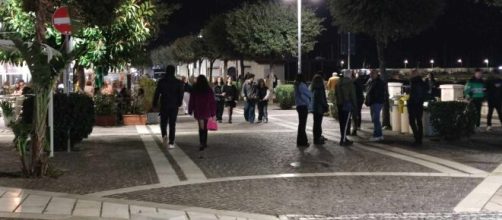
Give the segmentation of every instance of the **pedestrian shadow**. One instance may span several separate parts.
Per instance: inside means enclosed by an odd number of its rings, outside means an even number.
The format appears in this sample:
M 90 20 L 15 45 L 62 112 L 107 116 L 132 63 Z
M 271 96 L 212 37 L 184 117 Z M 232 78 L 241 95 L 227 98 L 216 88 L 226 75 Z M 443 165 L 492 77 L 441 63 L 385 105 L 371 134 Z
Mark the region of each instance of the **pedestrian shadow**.
M 322 145 L 317 145 L 313 144 L 306 148 L 299 148 L 299 153 L 300 151 L 299 157 L 296 162 L 295 162 L 290 165 L 297 168 L 303 165 L 310 164 L 319 164 L 324 167 L 330 167 L 334 165 L 333 161 L 334 161 L 335 158 L 333 154 L 326 148 Z

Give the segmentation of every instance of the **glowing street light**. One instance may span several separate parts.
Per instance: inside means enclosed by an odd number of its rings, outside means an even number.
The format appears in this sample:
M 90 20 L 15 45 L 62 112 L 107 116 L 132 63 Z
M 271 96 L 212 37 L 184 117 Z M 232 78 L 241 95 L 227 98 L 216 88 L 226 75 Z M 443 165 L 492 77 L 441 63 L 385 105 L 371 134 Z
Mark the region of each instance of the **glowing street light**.
M 340 62 L 341 67 L 343 68 L 345 64 L 345 62 L 346 61 L 342 60 Z
M 406 58 L 404 61 L 404 68 L 406 69 L 409 62 Z
M 487 68 L 489 67 L 489 59 L 485 59 L 484 62 L 485 63 Z
M 434 68 L 434 63 L 436 62 L 432 59 L 430 60 L 431 68 Z
M 463 66 L 463 62 L 462 59 L 458 59 L 457 62 L 461 67 Z

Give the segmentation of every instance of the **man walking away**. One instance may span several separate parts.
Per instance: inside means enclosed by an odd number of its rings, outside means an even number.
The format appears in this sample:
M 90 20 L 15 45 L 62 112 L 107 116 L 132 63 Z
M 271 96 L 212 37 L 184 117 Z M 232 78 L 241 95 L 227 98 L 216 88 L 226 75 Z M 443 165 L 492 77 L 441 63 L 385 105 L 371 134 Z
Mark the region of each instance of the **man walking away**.
M 366 99 L 365 104 L 370 108 L 371 116 L 374 127 L 374 131 L 373 136 L 369 141 L 376 142 L 384 140 L 382 129 L 382 125 L 380 119 L 381 113 L 385 99 L 385 92 L 386 94 L 384 82 L 380 78 L 378 71 L 372 71 L 370 74 L 371 79 L 368 86 Z
M 175 78 L 175 67 L 170 65 L 171 66 L 167 66 L 165 75 L 158 81 L 153 101 L 153 107 L 156 109 L 158 105 L 159 97 L 161 102 L 160 107 L 160 111 L 161 121 L 160 125 L 163 141 L 163 146 L 170 149 L 174 148 L 176 122 L 178 114 L 178 109 L 182 104 L 184 93 L 184 84 L 179 80 Z M 167 125 L 169 122 L 169 142 L 167 136 Z
M 502 125 L 502 78 L 500 72 L 499 73 L 497 69 L 490 77 L 487 83 L 487 96 L 489 108 L 487 119 L 487 125 L 488 123 L 487 131 L 490 131 L 492 128 L 492 117 L 495 109 L 497 112 L 498 116 L 501 123 Z
M 367 78 L 366 78 L 360 74 L 363 74 L 360 72 L 352 76 L 356 78 L 354 82 L 356 92 L 357 104 L 354 115 L 354 127 L 352 132 L 352 136 L 357 136 L 357 131 L 361 128 L 362 120 L 362 109 L 364 102 L 365 99 L 364 94 L 364 90 L 366 83 Z
M 424 108 L 423 107 L 424 102 L 427 98 L 428 94 L 428 88 L 426 84 L 420 75 L 417 70 L 413 70 L 411 74 L 410 85 L 410 97 L 408 101 L 409 122 L 413 132 L 415 141 L 414 145 L 418 146 L 422 145 L 423 133 L 423 127 L 422 120 Z
M 255 115 L 256 103 L 258 99 L 257 88 L 257 86 L 254 81 L 254 74 L 252 74 L 248 73 L 247 81 L 246 82 L 243 87 L 242 91 L 245 102 L 245 107 L 244 112 L 246 121 L 247 121 L 252 124 L 254 123 L 255 119 Z
M 352 73 L 350 70 L 346 70 L 343 77 L 339 81 L 336 86 L 335 93 L 337 101 L 340 127 L 341 136 L 340 145 L 343 146 L 349 146 L 353 144 L 353 142 L 347 139 L 347 135 L 350 131 L 350 126 L 352 114 L 357 106 L 357 101 L 356 92 L 353 79 L 352 78 Z
M 474 75 L 467 83 L 464 89 L 464 95 L 467 100 L 472 104 L 473 104 L 476 110 L 476 127 L 479 128 L 481 123 L 481 112 L 482 106 L 485 96 L 485 84 L 482 78 L 482 73 L 480 69 L 476 69 Z

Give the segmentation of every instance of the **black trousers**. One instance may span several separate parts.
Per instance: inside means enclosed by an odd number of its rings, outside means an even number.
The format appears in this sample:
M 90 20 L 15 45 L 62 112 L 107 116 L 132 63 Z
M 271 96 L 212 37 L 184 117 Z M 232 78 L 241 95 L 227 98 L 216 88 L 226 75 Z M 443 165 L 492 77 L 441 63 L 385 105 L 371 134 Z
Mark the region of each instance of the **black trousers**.
M 494 111 L 496 110 L 500 121 L 502 124 L 502 103 L 489 103 L 489 109 L 487 117 L 487 124 L 488 126 L 492 126 L 492 119 Z
M 160 122 L 161 133 L 163 138 L 167 136 L 167 126 L 169 123 L 169 143 L 173 145 L 175 138 L 176 124 L 178 113 L 178 108 L 175 108 L 171 109 L 163 110 L 160 115 L 161 117 L 161 124 Z
M 322 123 L 324 115 L 325 114 L 314 113 L 313 116 L 314 118 L 313 129 L 314 143 L 317 143 L 321 141 L 322 133 Z
M 483 101 L 482 99 L 474 99 L 470 101 L 474 106 L 476 110 L 476 127 L 480 127 L 481 123 L 481 112 Z
M 297 145 L 300 146 L 307 146 L 308 144 L 308 140 L 306 132 L 306 126 L 308 115 L 308 107 L 306 106 L 297 106 L 296 109 L 298 113 L 298 117 L 299 121 L 297 139 Z
M 225 104 L 225 102 L 223 101 L 217 101 L 216 104 L 216 120 L 221 121 L 223 119 L 223 115 Z
M 268 101 L 261 101 L 257 103 L 258 111 L 259 112 L 258 116 L 258 120 L 260 121 L 264 120 L 268 120 Z
M 208 125 L 208 121 L 206 118 L 205 120 L 201 119 L 203 120 L 198 120 L 199 130 L 199 139 L 201 147 L 204 147 L 200 150 L 203 150 L 203 148 L 207 147 L 208 132 L 207 123 Z
M 340 142 L 342 144 L 346 142 L 347 140 L 346 135 L 350 132 L 351 116 L 351 112 L 342 110 L 344 109 L 342 105 L 338 105 L 338 109 L 339 121 L 341 137 Z
M 424 108 L 423 109 L 423 104 L 409 104 L 408 106 L 409 120 L 410 125 L 412 129 L 415 141 L 415 143 L 421 144 L 422 143 L 423 135 L 423 125 L 422 121 Z

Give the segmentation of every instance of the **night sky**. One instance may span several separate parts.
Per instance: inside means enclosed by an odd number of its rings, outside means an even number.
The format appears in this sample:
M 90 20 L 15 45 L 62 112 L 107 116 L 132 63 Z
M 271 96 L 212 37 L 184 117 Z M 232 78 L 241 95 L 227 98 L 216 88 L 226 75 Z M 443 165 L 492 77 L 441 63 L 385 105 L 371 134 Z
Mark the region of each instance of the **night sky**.
M 437 21 L 435 25 L 420 35 L 393 43 L 387 50 L 388 67 L 402 67 L 404 58 L 409 60 L 409 67 L 429 67 L 429 59 L 434 59 L 437 66 L 447 67 L 457 67 L 456 59 L 462 58 L 464 65 L 475 66 L 483 66 L 482 61 L 486 58 L 490 59 L 490 63 L 494 66 L 502 65 L 502 9 L 491 8 L 481 4 L 475 3 L 471 0 L 448 0 L 447 7 L 442 15 Z M 211 16 L 229 11 L 241 5 L 244 0 L 173 0 L 169 2 L 179 2 L 183 7 L 172 16 L 168 25 L 162 28 L 160 38 L 155 41 L 153 46 L 168 44 L 177 38 L 190 34 L 197 34 Z M 340 54 L 340 37 L 337 28 L 331 25 L 331 19 L 326 4 L 326 0 L 318 0 L 314 3 L 304 0 L 304 6 L 315 8 L 318 15 L 325 18 L 325 25 L 327 29 L 320 38 L 316 50 L 306 56 L 307 59 L 322 58 L 334 65 L 344 58 Z M 362 67 L 363 63 L 371 67 L 376 67 L 378 63 L 376 57 L 376 49 L 372 39 L 363 35 L 356 35 L 356 54 L 353 58 L 354 67 Z M 310 65 L 321 65 L 314 62 Z M 255 0 L 247 0 L 252 3 Z

